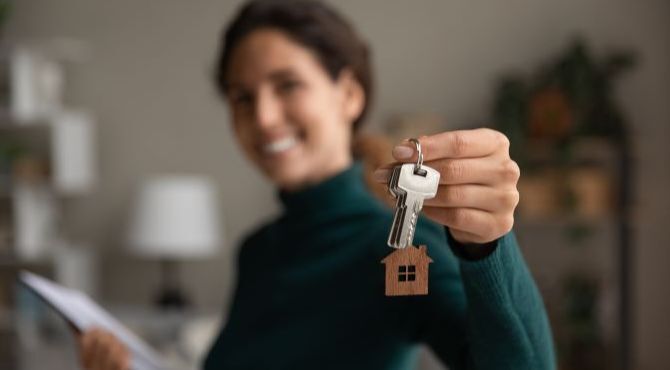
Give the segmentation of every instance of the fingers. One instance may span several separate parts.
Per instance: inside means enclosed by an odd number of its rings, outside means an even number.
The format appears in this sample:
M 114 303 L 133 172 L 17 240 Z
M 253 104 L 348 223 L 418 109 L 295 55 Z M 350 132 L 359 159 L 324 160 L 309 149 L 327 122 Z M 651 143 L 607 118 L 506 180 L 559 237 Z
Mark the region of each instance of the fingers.
M 95 336 L 97 335 L 94 330 L 81 333 L 78 338 L 80 355 L 81 362 L 84 369 L 92 369 L 93 357 L 95 348 L 94 345 Z
M 118 361 L 115 357 L 117 350 L 116 348 L 117 346 L 112 335 L 106 332 L 103 332 L 100 337 L 99 345 L 97 348 L 99 349 L 96 354 L 95 358 L 98 365 L 101 369 L 106 370 L 111 370 L 115 369 Z
M 484 160 L 477 158 L 470 158 L 466 159 L 444 159 L 428 162 L 425 164 L 440 172 L 440 184 L 447 185 L 470 184 L 480 184 L 493 185 L 509 181 L 516 183 L 520 172 L 517 165 L 512 161 Z
M 109 338 L 104 331 L 97 329 L 93 338 L 91 360 L 91 364 L 93 369 L 107 370 L 109 368 L 108 364 L 112 360 L 109 355 L 111 348 L 112 344 L 109 342 Z
M 80 349 L 80 359 L 84 368 L 88 370 L 128 370 L 130 363 L 130 354 L 127 348 L 113 334 L 101 329 L 96 328 L 85 332 L 77 338 Z
M 423 136 L 419 138 L 421 144 L 424 161 L 429 161 L 441 158 L 474 158 L 488 156 L 502 149 L 506 151 L 509 146 L 509 141 L 506 136 L 499 132 L 488 128 L 481 128 L 472 130 L 461 130 L 444 132 L 429 136 Z M 405 141 L 393 149 L 392 153 L 395 159 L 405 162 L 415 161 L 418 158 L 414 144 L 408 141 Z
M 445 185 L 472 184 L 485 184 L 492 185 L 507 182 L 516 184 L 520 175 L 520 171 L 518 165 L 510 159 L 506 160 L 493 159 L 485 160 L 478 158 L 469 158 L 465 159 L 442 159 L 425 162 L 426 165 L 440 172 L 440 184 Z M 390 168 L 379 168 L 374 175 L 376 181 L 383 182 L 387 182 L 391 172 Z
M 492 241 L 509 232 L 512 228 L 514 221 L 513 215 L 509 213 L 496 213 L 488 212 L 476 209 L 464 208 L 424 207 L 423 212 L 427 217 L 437 222 L 450 228 L 454 237 L 460 241 L 466 241 L 472 243 L 486 243 Z M 461 237 L 464 235 L 468 237 Z
M 491 212 L 504 211 L 515 208 L 519 200 L 519 194 L 516 189 L 506 190 L 480 185 L 453 185 L 447 186 L 443 185 L 439 187 L 435 198 L 424 200 L 424 207 L 448 207 L 453 208 L 457 207 L 472 208 Z
M 105 370 L 128 370 L 128 362 L 129 356 L 125 346 L 119 341 L 111 334 L 107 333 L 108 339 L 107 343 L 109 343 L 106 355 L 103 361 L 101 358 L 101 362 L 106 365 Z
M 483 129 L 452 131 L 419 138 L 422 149 L 424 163 L 440 173 L 440 185 L 435 197 L 424 202 L 424 214 L 437 222 L 450 228 L 455 239 L 467 243 L 484 243 L 494 240 L 510 231 L 513 224 L 513 213 L 519 199 L 517 185 L 520 175 L 519 166 L 509 156 L 509 140 L 502 133 L 489 129 Z M 406 141 L 393 148 L 393 157 L 402 164 L 416 162 L 418 154 L 413 143 Z M 398 164 L 390 164 L 379 169 L 374 173 L 376 182 L 387 182 L 392 172 L 391 167 Z

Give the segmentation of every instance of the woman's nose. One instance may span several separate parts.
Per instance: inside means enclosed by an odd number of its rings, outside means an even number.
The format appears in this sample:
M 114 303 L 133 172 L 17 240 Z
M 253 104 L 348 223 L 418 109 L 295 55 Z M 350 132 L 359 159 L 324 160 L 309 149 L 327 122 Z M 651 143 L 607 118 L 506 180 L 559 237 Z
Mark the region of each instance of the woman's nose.
M 265 91 L 258 94 L 255 107 L 255 119 L 258 126 L 262 128 L 272 127 L 280 124 L 283 116 L 282 110 L 281 101 L 269 91 Z

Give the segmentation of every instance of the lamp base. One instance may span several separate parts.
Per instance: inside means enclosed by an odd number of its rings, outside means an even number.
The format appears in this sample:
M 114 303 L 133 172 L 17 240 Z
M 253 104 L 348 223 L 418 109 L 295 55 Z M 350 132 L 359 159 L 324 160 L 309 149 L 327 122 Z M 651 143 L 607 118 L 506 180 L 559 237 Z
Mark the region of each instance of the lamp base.
M 177 262 L 169 259 L 165 259 L 161 261 L 161 290 L 155 301 L 156 305 L 161 309 L 166 310 L 183 310 L 190 307 L 190 302 L 179 287 L 178 270 Z
M 180 290 L 175 288 L 169 289 L 163 289 L 157 297 L 155 301 L 156 305 L 162 309 L 167 310 L 183 310 L 190 307 L 190 302 Z

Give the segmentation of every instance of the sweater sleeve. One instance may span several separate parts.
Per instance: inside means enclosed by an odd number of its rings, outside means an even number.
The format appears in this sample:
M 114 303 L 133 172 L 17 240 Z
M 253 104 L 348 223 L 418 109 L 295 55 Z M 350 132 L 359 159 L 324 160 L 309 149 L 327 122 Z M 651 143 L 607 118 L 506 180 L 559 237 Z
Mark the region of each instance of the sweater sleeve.
M 555 369 L 556 365 L 551 332 L 543 302 L 532 277 L 524 261 L 513 233 L 509 233 L 498 240 L 499 244 L 493 253 L 480 260 L 468 261 L 456 257 L 451 251 L 443 228 L 439 227 L 440 236 L 432 225 L 416 232 L 421 244 L 427 243 L 434 262 L 430 267 L 429 295 L 423 300 L 416 301 L 422 314 L 415 316 L 418 323 L 417 339 L 428 344 L 438 357 L 453 370 L 473 369 L 478 370 L 500 369 L 531 370 Z

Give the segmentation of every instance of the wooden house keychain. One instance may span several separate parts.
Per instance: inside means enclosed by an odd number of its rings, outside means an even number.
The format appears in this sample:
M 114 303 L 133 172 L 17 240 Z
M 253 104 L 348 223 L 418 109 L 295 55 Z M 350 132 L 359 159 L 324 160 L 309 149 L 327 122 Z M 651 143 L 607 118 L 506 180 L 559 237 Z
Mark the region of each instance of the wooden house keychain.
M 440 173 L 432 168 L 423 165 L 423 156 L 420 143 L 417 139 L 409 139 L 415 144 L 418 155 L 417 162 L 399 165 L 394 168 L 388 182 L 389 191 L 397 200 L 395 214 L 388 241 L 389 246 L 396 249 L 380 262 L 385 265 L 385 296 L 423 295 L 428 294 L 428 267 L 432 260 L 427 254 L 426 246 L 413 247 L 413 239 L 417 221 L 425 199 L 429 199 L 435 197 L 439 185 Z

